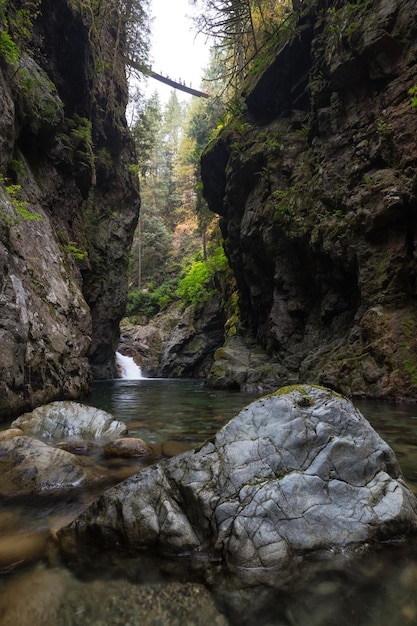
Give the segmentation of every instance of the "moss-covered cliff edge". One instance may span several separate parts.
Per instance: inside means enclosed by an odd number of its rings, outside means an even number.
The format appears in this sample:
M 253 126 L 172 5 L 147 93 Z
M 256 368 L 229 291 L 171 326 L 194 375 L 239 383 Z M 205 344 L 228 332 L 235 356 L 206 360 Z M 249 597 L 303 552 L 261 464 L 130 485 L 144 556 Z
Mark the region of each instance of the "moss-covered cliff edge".
M 302 381 L 324 384 L 349 395 L 386 398 L 417 397 L 417 290 L 416 283 L 417 187 L 417 109 L 413 93 L 417 92 L 417 13 L 415 0 L 371 0 L 352 2 L 340 1 L 312 3 L 294 26 L 294 35 L 278 50 L 265 71 L 252 79 L 242 95 L 243 109 L 207 149 L 201 162 L 205 191 L 211 210 L 220 214 L 227 255 L 238 283 L 241 319 L 248 337 L 230 337 L 217 356 L 209 379 L 216 386 L 274 386 Z
M 0 73 L 0 306 L 0 412 L 6 416 L 55 398 L 78 398 L 85 392 L 92 377 L 107 378 L 114 374 L 114 353 L 119 337 L 119 321 L 124 312 L 128 253 L 139 209 L 139 199 L 136 178 L 129 169 L 134 159 L 133 145 L 125 121 L 127 90 L 122 59 L 123 34 L 118 28 L 117 15 L 110 11 L 111 3 L 99 3 L 96 14 L 90 11 L 91 3 L 78 0 L 43 0 L 32 2 L 1 2 Z

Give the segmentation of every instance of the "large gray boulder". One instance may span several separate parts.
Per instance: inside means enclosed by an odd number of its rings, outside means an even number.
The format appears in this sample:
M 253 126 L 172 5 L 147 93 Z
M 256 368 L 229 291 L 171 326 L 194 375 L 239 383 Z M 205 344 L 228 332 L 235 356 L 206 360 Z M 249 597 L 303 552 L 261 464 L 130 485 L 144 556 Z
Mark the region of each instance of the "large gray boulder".
M 45 439 L 91 439 L 105 442 L 119 437 L 127 433 L 127 428 L 125 424 L 114 419 L 112 415 L 102 410 L 93 407 L 70 401 L 57 401 L 39 407 L 29 413 L 24 414 L 12 422 L 11 427 L 21 429 L 25 434 Z
M 306 385 L 283 389 L 251 404 L 225 426 L 214 438 L 198 449 L 149 467 L 103 494 L 90 508 L 61 533 L 64 549 L 78 549 L 80 542 L 94 541 L 107 546 L 121 545 L 134 548 L 154 547 L 166 553 L 197 551 L 222 560 L 230 567 L 242 573 L 267 568 L 285 568 L 296 557 L 327 549 L 337 550 L 410 532 L 417 530 L 417 504 L 414 496 L 402 479 L 399 466 L 392 450 L 348 400 L 326 389 Z

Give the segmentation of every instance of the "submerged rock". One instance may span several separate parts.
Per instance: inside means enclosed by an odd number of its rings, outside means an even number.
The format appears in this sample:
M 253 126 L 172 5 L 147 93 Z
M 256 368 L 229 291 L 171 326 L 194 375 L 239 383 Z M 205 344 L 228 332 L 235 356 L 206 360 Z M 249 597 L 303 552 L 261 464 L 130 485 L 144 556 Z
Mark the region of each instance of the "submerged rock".
M 12 439 L 16 437 L 24 435 L 24 433 L 22 429 L 18 428 L 10 428 L 0 432 L 0 441 L 2 441 Z
M 9 571 L 16 567 L 35 561 L 43 557 L 47 551 L 47 543 L 48 535 L 46 531 L 42 532 L 12 532 L 6 533 L 2 532 L 0 539 L 0 571 Z
M 54 626 L 59 623 L 59 610 L 71 582 L 70 574 L 61 569 L 56 568 L 48 570 L 40 569 L 30 571 L 18 578 L 11 579 L 0 592 L 0 610 L 2 618 L 2 626 L 13 626 L 17 624 L 21 626 Z
M 125 437 L 116 439 L 102 447 L 105 456 L 110 457 L 116 457 L 125 458 L 139 456 L 150 456 L 152 452 L 151 448 L 146 443 L 146 442 L 139 438 L 133 438 Z
M 64 441 L 56 443 L 55 446 L 60 449 L 71 453 L 72 454 L 86 456 L 95 453 L 100 449 L 98 445 L 93 442 L 86 440 L 81 439 L 81 440 L 75 439 L 77 440 Z
M 140 585 L 123 579 L 114 581 L 98 580 L 82 585 L 74 585 L 67 596 L 60 613 L 61 619 L 70 615 L 73 626 L 95 626 L 99 624 L 139 624 L 143 626 L 153 626 L 160 624 L 166 626 L 227 626 L 228 622 L 222 614 L 218 611 L 210 594 L 202 585 L 190 583 L 179 583 Z M 78 607 L 77 616 L 74 615 L 74 605 Z
M 60 568 L 44 569 L 39 568 L 10 581 L 0 591 L 0 610 L 2 617 L 1 626 L 55 626 L 59 624 L 70 624 L 74 626 L 94 626 L 116 624 L 141 624 L 141 626 L 154 626 L 159 623 L 168 626 L 183 626 L 184 624 L 196 626 L 227 626 L 227 621 L 216 608 L 215 604 L 209 593 L 202 585 L 189 583 L 182 584 L 178 583 L 145 585 L 139 585 L 126 580 L 95 580 L 91 582 L 79 582 L 65 570 Z
M 97 481 L 101 477 L 100 470 L 87 460 L 82 459 L 66 451 L 55 448 L 35 439 L 25 436 L 21 436 L 8 440 L 0 441 L 0 495 L 6 497 L 50 493 L 60 493 L 70 489 L 85 486 Z
M 112 415 L 94 407 L 68 401 L 54 402 L 39 407 L 30 413 L 26 413 L 15 420 L 12 424 L 11 428 L 20 428 L 27 435 L 43 438 L 64 439 L 85 439 L 106 440 L 113 439 L 127 433 L 127 429 L 125 424 L 114 419 Z
M 80 543 L 92 541 L 109 547 L 156 548 L 166 553 L 202 552 L 214 558 L 221 558 L 231 569 L 253 574 L 265 568 L 285 569 L 295 558 L 329 549 L 335 550 L 417 531 L 417 501 L 404 482 L 394 453 L 351 402 L 329 390 L 316 387 L 300 386 L 285 388 L 248 406 L 224 427 L 214 438 L 198 449 L 149 467 L 103 494 L 91 507 L 60 534 L 64 550 L 78 549 Z

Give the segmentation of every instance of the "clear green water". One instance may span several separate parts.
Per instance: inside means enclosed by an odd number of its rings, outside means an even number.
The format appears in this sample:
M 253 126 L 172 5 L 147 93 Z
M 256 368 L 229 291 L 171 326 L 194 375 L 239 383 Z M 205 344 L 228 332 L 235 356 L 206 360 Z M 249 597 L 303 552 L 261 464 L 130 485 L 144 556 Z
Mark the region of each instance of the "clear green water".
M 91 394 L 85 402 L 107 411 L 127 424 L 130 436 L 139 437 L 150 443 L 158 443 L 170 440 L 175 440 L 186 443 L 192 448 L 209 438 L 245 406 L 258 396 L 248 394 L 208 389 L 202 381 L 170 379 L 144 379 L 139 381 L 119 380 L 95 383 Z
M 242 626 L 400 626 L 417 624 L 417 539 L 407 539 L 380 545 L 377 549 L 352 561 L 341 555 L 327 554 L 303 564 L 297 575 L 296 582 L 287 588 L 279 576 L 270 575 L 263 585 L 256 588 L 238 588 L 232 579 L 225 577 L 215 564 L 206 583 L 230 624 Z M 256 396 L 206 389 L 202 382 L 189 380 L 158 380 L 146 379 L 139 381 L 115 381 L 94 384 L 91 396 L 84 402 L 108 411 L 127 424 L 130 436 L 137 436 L 156 446 L 168 443 L 167 448 L 171 454 L 196 446 L 211 436 Z M 63 563 L 58 553 L 43 554 L 26 570 L 3 571 L 0 581 L 0 626 L 3 626 L 1 607 L 10 602 L 33 602 L 33 588 L 42 601 L 44 588 L 32 585 L 19 594 L 17 601 L 13 596 L 14 585 L 29 575 L 57 572 L 57 581 L 64 571 L 78 587 L 71 598 L 82 597 L 93 581 L 105 581 L 109 583 L 142 585 L 150 582 L 199 581 L 203 579 L 198 563 L 185 560 L 162 561 L 150 555 L 127 558 L 90 553 L 81 555 L 72 563 Z M 413 489 L 417 492 L 417 405 L 356 402 L 358 407 L 376 429 L 395 450 L 405 477 Z M 92 495 L 80 494 L 79 499 L 49 503 L 39 501 L 4 503 L 0 512 L 3 518 L 8 515 L 17 516 L 26 528 L 39 531 L 53 524 L 54 517 L 61 521 L 67 510 L 72 515 L 83 508 Z M 66 609 L 63 626 L 137 624 L 134 616 L 122 618 L 116 602 L 105 619 L 97 617 L 102 607 L 92 605 L 90 616 Z M 113 481 L 117 479 L 117 472 L 140 470 L 132 465 L 123 468 L 110 463 L 108 469 Z M 41 619 L 33 622 L 33 626 L 45 626 Z M 154 622 L 162 626 L 170 626 L 169 623 Z

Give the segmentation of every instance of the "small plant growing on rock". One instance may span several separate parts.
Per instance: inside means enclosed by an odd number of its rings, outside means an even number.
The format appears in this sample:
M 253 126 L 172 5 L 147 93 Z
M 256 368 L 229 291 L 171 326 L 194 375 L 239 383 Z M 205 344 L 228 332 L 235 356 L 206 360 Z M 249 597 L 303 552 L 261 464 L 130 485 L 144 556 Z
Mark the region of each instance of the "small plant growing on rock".
M 415 85 L 408 90 L 408 95 L 411 96 L 410 104 L 411 108 L 416 109 L 417 107 L 417 85 Z
M 10 65 L 14 67 L 17 66 L 20 55 L 19 49 L 13 41 L 9 34 L 5 29 L 0 34 L 0 58 L 2 58 Z
M 22 220 L 41 220 L 42 218 L 39 213 L 33 213 L 29 210 L 28 206 L 28 202 L 24 201 L 19 198 L 19 193 L 21 189 L 21 185 L 9 185 L 5 184 L 4 188 L 9 197 L 11 204 L 17 213 L 16 217 L 18 222 Z M 4 184 L 4 179 L 0 177 L 0 184 Z
M 62 135 L 62 139 L 70 154 L 71 158 L 78 161 L 82 166 L 90 169 L 91 173 L 91 183 L 93 187 L 96 185 L 96 158 L 94 152 L 94 148 L 92 136 L 92 124 L 90 120 L 77 114 L 71 119 L 67 119 L 69 130 L 69 135 Z
M 71 241 L 69 242 L 64 247 L 65 251 L 69 253 L 72 257 L 78 260 L 82 260 L 83 259 L 87 256 L 87 252 L 86 252 L 79 248 L 76 244 L 76 242 Z

